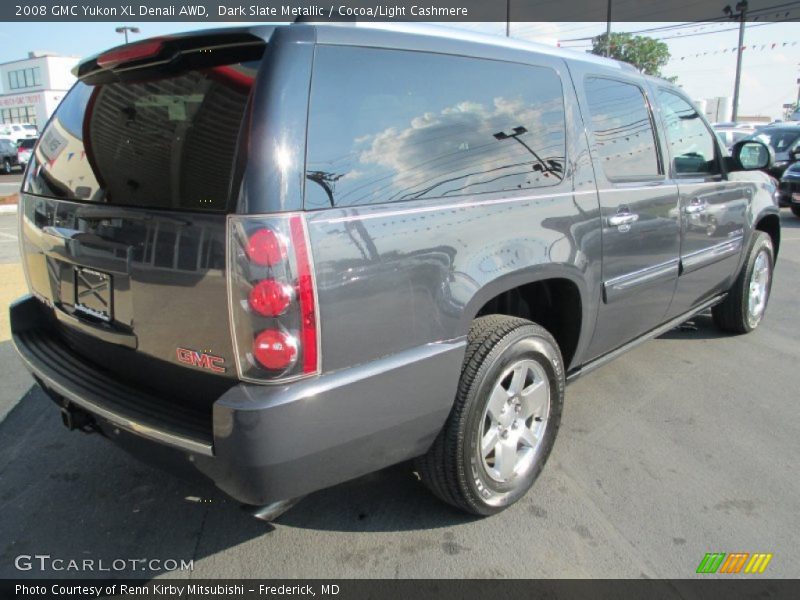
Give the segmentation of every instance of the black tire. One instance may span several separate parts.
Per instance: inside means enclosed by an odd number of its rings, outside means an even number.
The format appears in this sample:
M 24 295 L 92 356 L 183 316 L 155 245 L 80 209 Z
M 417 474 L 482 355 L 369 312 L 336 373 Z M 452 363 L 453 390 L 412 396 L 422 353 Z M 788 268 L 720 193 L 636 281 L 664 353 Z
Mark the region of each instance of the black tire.
M 771 289 L 774 260 L 774 250 L 770 236 L 763 231 L 754 231 L 743 267 L 724 301 L 712 308 L 712 314 L 714 322 L 718 328 L 724 331 L 737 334 L 744 334 L 754 330 L 762 320 Z M 766 253 L 768 260 L 769 277 L 767 285 L 767 292 L 764 307 L 757 319 L 753 319 L 749 314 L 749 296 L 750 284 L 757 256 L 762 252 Z
M 475 320 L 469 332 L 466 352 L 454 406 L 443 428 L 427 453 L 415 462 L 421 479 L 439 499 L 471 514 L 485 516 L 497 513 L 514 503 L 526 493 L 540 473 L 551 451 L 558 431 L 563 405 L 565 378 L 563 362 L 557 343 L 545 329 L 531 321 L 500 315 L 489 315 Z M 490 475 L 479 446 L 485 431 L 489 399 L 505 371 L 524 360 L 547 379 L 549 398 L 547 418 L 538 444 L 528 452 L 532 461 L 520 475 L 515 472 L 505 481 L 498 481 Z M 530 417 L 531 425 L 540 418 Z M 514 457 L 521 446 L 515 446 Z
M 12 167 L 10 162 L 8 159 L 4 159 L 3 164 L 3 173 L 8 174 L 12 173 Z
M 800 217 L 800 205 L 798 205 L 792 204 L 790 208 L 792 212 L 795 216 Z

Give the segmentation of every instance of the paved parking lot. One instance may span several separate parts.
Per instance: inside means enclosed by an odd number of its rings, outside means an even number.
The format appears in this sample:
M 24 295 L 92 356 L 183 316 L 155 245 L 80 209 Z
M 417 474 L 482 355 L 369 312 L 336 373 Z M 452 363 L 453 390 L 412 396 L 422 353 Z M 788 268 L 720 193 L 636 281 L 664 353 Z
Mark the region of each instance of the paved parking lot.
M 79 559 L 150 558 L 194 559 L 193 577 L 691 577 L 705 552 L 769 552 L 775 554 L 764 576 L 799 577 L 800 538 L 797 527 L 800 502 L 798 412 L 800 313 L 797 308 L 800 273 L 800 221 L 784 209 L 782 245 L 769 312 L 759 331 L 746 337 L 720 336 L 705 316 L 696 319 L 697 331 L 676 330 L 646 344 L 570 386 L 560 435 L 549 463 L 533 491 L 512 509 L 489 519 L 468 518 L 434 500 L 403 465 L 309 496 L 271 526 L 255 521 L 210 486 L 182 482 L 142 465 L 98 437 L 66 432 L 52 406 L 38 389 L 28 391 L 0 425 L 0 541 L 0 577 L 38 575 L 15 571 L 13 561 L 20 553 Z M 2 389 L 28 389 L 29 380 L 8 350 L 9 342 L 1 339 Z M 7 232 L 9 217 L 0 217 L 0 232 Z
M 16 171 L 10 174 L 0 174 L 0 197 L 1 197 L 16 193 L 19 189 L 22 178 L 22 173 Z

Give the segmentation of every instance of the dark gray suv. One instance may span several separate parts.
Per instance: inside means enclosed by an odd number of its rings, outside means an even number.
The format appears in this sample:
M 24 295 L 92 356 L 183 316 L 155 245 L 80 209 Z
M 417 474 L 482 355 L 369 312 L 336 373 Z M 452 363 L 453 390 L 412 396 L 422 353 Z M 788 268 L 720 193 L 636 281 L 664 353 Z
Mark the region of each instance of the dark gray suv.
M 759 141 L 741 142 L 729 155 L 683 91 L 615 61 L 500 38 L 436 36 L 426 29 L 297 24 L 220 30 L 141 41 L 84 60 L 77 68 L 78 81 L 47 125 L 29 163 L 19 204 L 21 250 L 30 293 L 10 308 L 14 341 L 24 362 L 59 407 L 68 428 L 99 432 L 140 456 L 201 472 L 227 493 L 271 518 L 302 495 L 413 458 L 422 481 L 441 499 L 471 513 L 489 515 L 509 506 L 528 490 L 544 466 L 558 431 L 566 382 L 710 307 L 721 329 L 743 334 L 756 328 L 764 315 L 780 238 L 779 215 L 769 177 L 757 170 L 770 166 L 771 151 Z

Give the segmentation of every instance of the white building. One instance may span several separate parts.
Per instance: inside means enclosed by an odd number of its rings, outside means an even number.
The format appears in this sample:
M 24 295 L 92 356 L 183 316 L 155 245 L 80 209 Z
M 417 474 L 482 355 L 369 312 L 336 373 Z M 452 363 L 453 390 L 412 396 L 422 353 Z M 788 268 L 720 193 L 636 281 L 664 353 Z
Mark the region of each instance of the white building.
M 731 98 L 726 96 L 720 96 L 696 101 L 697 106 L 710 122 L 725 122 L 730 120 L 732 112 L 732 105 Z
M 73 56 L 63 56 L 50 53 L 33 51 L 28 53 L 28 58 L 0 64 L 0 123 L 32 123 L 41 129 L 75 81 L 75 77 L 71 74 L 71 70 L 78 62 L 80 58 Z

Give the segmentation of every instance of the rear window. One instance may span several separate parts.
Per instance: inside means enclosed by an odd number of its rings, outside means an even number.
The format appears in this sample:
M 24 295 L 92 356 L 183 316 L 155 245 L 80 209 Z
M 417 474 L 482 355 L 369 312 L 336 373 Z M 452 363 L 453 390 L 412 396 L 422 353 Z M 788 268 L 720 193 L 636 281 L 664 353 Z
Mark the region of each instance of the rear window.
M 319 46 L 315 57 L 309 120 L 305 207 L 310 208 L 385 203 L 424 198 L 447 198 L 470 194 L 513 191 L 557 185 L 563 177 L 565 160 L 565 122 L 563 93 L 559 75 L 551 68 L 487 60 L 407 51 L 330 46 Z
M 19 149 L 24 149 L 29 150 L 33 148 L 38 140 L 38 138 L 25 138 L 27 139 L 20 140 L 17 145 Z
M 25 191 L 39 195 L 113 205 L 199 211 L 223 211 L 227 209 L 231 192 L 232 169 L 243 115 L 259 61 L 210 67 L 162 77 L 150 75 L 147 79 L 94 85 L 78 82 L 68 94 L 43 132 L 30 169 Z

